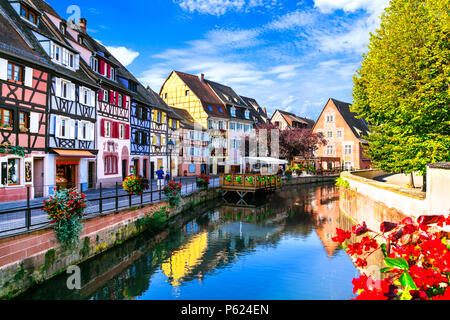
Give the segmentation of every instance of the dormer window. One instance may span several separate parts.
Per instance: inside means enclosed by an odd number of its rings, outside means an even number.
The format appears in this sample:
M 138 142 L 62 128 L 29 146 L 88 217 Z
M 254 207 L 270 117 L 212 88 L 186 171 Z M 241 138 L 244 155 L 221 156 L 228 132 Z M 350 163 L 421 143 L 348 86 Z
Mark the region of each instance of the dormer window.
M 222 113 L 223 113 L 223 109 L 220 107 L 219 108 L 219 112 Z
M 187 90 L 185 92 L 185 96 L 189 96 L 190 92 L 191 91 Z
M 249 111 L 245 111 L 245 118 L 248 119 L 250 118 L 250 112 Z
M 22 4 L 20 10 L 20 14 L 23 18 L 36 25 L 37 23 L 37 14 Z
M 208 110 L 211 112 L 212 112 L 212 108 L 209 104 L 208 106 Z
M 236 109 L 235 108 L 231 108 L 231 115 L 234 117 L 236 117 Z
M 64 35 L 66 34 L 66 26 L 65 25 L 61 23 L 60 28 L 61 33 Z

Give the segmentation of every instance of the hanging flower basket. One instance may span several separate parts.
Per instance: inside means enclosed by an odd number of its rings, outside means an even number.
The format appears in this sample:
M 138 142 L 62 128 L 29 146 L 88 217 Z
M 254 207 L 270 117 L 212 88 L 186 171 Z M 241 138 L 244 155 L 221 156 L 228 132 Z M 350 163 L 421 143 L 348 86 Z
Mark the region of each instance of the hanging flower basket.
M 236 177 L 236 181 L 240 184 L 242 184 L 243 183 L 242 178 L 243 177 L 238 176 L 240 177 Z
M 178 206 L 181 200 L 181 187 L 182 187 L 181 183 L 171 182 L 164 188 L 164 193 L 168 200 L 169 204 L 172 208 Z
M 201 174 L 197 179 L 196 184 L 197 182 L 197 187 L 202 188 L 208 188 L 208 187 L 210 183 L 210 176 L 209 176 L 205 174 Z

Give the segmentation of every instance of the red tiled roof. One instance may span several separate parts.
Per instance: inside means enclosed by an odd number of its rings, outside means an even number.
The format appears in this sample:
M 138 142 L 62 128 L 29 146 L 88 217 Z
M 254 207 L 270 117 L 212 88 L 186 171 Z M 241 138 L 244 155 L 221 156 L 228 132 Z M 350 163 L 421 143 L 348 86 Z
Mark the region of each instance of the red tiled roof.
M 222 117 L 228 118 L 229 116 L 225 107 L 212 90 L 209 86 L 201 81 L 197 76 L 177 71 L 174 71 L 181 79 L 193 92 L 201 101 L 205 112 L 209 115 L 213 116 Z M 209 110 L 208 106 L 211 106 L 211 110 Z M 221 108 L 222 112 L 218 109 Z

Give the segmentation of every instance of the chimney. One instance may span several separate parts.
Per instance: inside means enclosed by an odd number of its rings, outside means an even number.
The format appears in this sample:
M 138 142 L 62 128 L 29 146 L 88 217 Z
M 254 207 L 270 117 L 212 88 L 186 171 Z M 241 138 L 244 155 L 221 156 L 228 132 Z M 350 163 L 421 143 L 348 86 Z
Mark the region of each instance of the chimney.
M 202 72 L 201 77 L 201 81 L 204 82 L 204 76 L 205 76 Z
M 267 111 L 265 106 L 264 108 L 263 111 L 264 109 L 264 114 L 267 114 Z
M 80 18 L 79 23 L 80 29 L 81 27 L 82 32 L 86 34 L 87 32 L 87 20 L 84 18 Z

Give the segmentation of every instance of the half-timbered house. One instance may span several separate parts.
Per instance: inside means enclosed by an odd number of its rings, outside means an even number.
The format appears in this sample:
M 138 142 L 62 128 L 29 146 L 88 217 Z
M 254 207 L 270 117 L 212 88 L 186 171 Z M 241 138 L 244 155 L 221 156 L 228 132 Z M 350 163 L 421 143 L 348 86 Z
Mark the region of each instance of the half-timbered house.
M 39 197 L 44 195 L 44 177 L 48 172 L 45 164 L 48 160 L 46 156 L 47 104 L 47 89 L 50 78 L 49 74 L 50 66 L 32 50 L 33 44 L 30 40 L 20 29 L 15 20 L 10 17 L 14 12 L 8 3 L 0 3 L 0 70 L 0 202 L 16 201 L 27 197 L 27 189 L 30 190 L 30 197 Z M 28 18 L 32 18 L 35 23 L 38 16 L 33 11 L 29 10 Z

